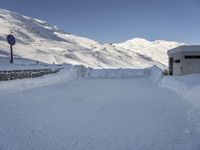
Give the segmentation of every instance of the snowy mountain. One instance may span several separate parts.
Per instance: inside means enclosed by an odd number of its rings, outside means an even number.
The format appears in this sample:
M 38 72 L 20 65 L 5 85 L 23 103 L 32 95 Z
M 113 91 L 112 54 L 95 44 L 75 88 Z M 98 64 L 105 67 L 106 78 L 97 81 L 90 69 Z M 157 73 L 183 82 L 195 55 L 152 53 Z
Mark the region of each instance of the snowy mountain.
M 116 46 L 131 50 L 132 51 L 138 53 L 139 53 L 144 56 L 148 57 L 155 61 L 159 62 L 167 66 L 168 62 L 167 50 L 172 49 L 178 46 L 183 45 L 184 45 L 184 43 L 172 42 L 160 40 L 153 41 L 153 42 L 145 40 L 146 39 L 134 38 L 136 39 L 129 40 L 123 43 L 115 44 Z
M 167 66 L 167 50 L 178 46 L 184 43 L 161 41 L 157 41 L 151 42 L 144 39 L 134 39 L 123 43 L 117 44 L 105 44 L 86 38 L 76 36 L 59 29 L 55 26 L 50 26 L 47 22 L 25 16 L 6 10 L 0 9 L 0 50 L 1 64 L 9 62 L 5 58 L 9 57 L 9 47 L 6 41 L 6 36 L 11 33 L 17 38 L 17 43 L 14 48 L 14 53 L 16 58 L 24 58 L 36 61 L 53 64 L 52 63 L 60 64 L 65 63 L 76 64 L 80 64 L 91 67 L 96 68 L 142 68 L 154 65 L 154 64 L 163 67 Z

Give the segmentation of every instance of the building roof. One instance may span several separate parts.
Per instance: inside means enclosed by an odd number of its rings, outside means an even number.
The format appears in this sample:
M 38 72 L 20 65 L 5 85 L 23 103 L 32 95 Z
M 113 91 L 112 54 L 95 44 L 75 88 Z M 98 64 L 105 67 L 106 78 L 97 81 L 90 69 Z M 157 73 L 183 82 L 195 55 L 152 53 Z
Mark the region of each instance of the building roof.
M 198 52 L 196 51 L 200 52 L 200 45 L 182 45 L 184 46 L 180 46 L 176 48 L 169 50 L 168 51 L 168 55 L 177 53 L 186 52 Z

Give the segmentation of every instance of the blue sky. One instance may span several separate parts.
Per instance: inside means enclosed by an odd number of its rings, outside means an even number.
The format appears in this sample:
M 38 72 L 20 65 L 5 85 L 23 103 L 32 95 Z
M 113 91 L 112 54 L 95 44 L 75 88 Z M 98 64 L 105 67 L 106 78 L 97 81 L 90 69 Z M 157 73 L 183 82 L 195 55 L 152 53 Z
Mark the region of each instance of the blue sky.
M 90 38 L 103 42 L 121 42 L 136 37 L 145 38 L 149 40 L 155 40 L 159 39 L 164 40 L 170 40 L 181 41 L 192 44 L 200 44 L 200 0 L 0 0 L 0 7 L 6 9 L 10 10 L 29 16 L 41 19 L 47 21 L 51 24 L 55 25 L 68 32 L 78 35 Z

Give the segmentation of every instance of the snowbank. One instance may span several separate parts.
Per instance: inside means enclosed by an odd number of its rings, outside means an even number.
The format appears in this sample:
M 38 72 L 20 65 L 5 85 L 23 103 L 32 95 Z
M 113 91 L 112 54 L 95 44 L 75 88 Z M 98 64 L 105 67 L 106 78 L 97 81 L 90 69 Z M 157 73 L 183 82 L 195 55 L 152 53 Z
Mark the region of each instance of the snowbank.
M 162 78 L 163 76 L 163 72 L 161 68 L 160 70 L 160 68 L 156 66 L 151 66 L 153 67 L 148 68 L 148 74 L 150 79 L 154 84 L 159 82 Z
M 83 66 L 76 66 L 74 67 L 77 73 L 77 77 L 82 78 L 116 78 L 114 79 L 119 78 L 123 79 L 126 78 L 132 78 L 143 77 L 148 76 L 148 70 L 146 69 L 97 69 L 87 68 Z
M 61 65 L 64 69 L 58 73 L 56 74 L 49 75 L 38 78 L 30 79 L 25 79 L 9 81 L 0 82 L 0 91 L 5 91 L 11 89 L 15 89 L 15 91 L 23 90 L 54 84 L 75 79 L 85 78 L 96 79 L 96 78 L 100 79 L 128 79 L 139 78 L 143 77 L 148 78 L 148 76 L 153 83 L 157 83 L 160 79 L 162 75 L 162 70 L 157 67 L 154 66 L 150 68 L 142 69 L 94 69 L 86 67 L 82 65 L 76 65 L 78 66 L 64 64 L 66 65 Z
M 163 87 L 165 87 L 173 90 L 180 94 L 183 98 L 194 104 L 194 106 L 196 106 L 200 107 L 200 75 L 186 75 L 188 76 L 172 77 L 168 76 L 163 78 L 160 83 L 159 85 Z
M 200 132 L 200 93 L 200 75 L 186 75 L 188 76 L 173 77 L 167 76 L 169 77 L 164 77 L 159 84 L 159 86 L 167 88 L 172 90 L 179 94 L 191 107 L 189 112 L 187 112 L 188 117 L 188 121 L 189 119 L 191 123 L 195 124 L 198 132 Z
M 155 65 L 151 67 L 142 69 L 133 69 L 129 68 L 125 69 L 124 68 L 116 69 L 95 69 L 86 67 L 82 65 L 74 66 L 66 65 L 69 69 L 69 67 L 74 69 L 76 72 L 78 78 L 105 78 L 124 79 L 128 79 L 142 77 L 146 77 L 150 79 L 153 83 L 157 83 L 158 82 L 162 79 L 163 75 L 163 70 Z
M 3 91 L 8 92 L 10 88 L 11 90 L 13 92 L 17 92 L 22 90 L 26 90 L 32 88 L 40 87 L 49 85 L 63 82 L 75 79 L 77 77 L 76 74 L 75 70 L 71 68 L 66 69 L 62 70 L 59 73 L 55 74 L 48 75 L 41 77 L 37 78 L 21 79 L 20 80 L 4 81 L 0 82 L 0 91 L 3 92 Z M 16 90 L 13 90 L 14 89 Z

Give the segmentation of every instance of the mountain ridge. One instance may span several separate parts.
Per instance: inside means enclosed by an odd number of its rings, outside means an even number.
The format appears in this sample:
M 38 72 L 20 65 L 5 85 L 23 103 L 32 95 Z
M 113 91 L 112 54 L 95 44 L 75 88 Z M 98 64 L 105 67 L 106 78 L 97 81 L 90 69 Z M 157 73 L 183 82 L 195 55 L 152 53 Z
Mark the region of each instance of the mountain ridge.
M 8 34 L 12 34 L 17 38 L 17 43 L 14 48 L 14 52 L 16 56 L 46 63 L 53 63 L 60 64 L 64 63 L 75 64 L 79 64 L 95 68 L 141 68 L 148 67 L 153 65 L 157 65 L 163 68 L 167 67 L 167 57 L 166 50 L 185 44 L 184 43 L 174 42 L 159 40 L 152 42 L 145 39 L 137 38 L 121 43 L 108 44 L 99 42 L 88 38 L 82 37 L 77 36 L 57 28 L 56 26 L 50 25 L 45 21 L 40 20 L 35 18 L 28 17 L 8 10 L 0 9 L 0 49 L 4 52 L 9 53 L 8 45 L 6 42 L 6 37 Z M 0 53 L 2 57 L 7 57 L 7 55 L 3 55 L 3 53 Z

